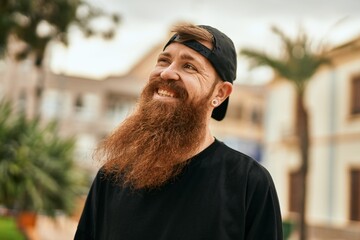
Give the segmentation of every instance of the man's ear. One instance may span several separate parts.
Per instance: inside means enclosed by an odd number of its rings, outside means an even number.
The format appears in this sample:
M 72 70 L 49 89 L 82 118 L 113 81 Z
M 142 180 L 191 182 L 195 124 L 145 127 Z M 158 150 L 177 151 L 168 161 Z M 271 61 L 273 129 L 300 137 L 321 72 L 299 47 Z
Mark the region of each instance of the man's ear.
M 215 95 L 221 103 L 231 94 L 233 87 L 234 86 L 230 83 L 228 82 L 223 82 L 218 85 L 216 95 Z

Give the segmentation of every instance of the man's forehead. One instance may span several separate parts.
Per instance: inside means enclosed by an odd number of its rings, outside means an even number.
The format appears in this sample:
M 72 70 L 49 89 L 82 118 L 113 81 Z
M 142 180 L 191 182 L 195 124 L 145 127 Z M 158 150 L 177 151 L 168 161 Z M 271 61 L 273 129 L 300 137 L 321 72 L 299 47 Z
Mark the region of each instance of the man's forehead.
M 180 57 L 180 59 L 184 60 L 203 61 L 208 63 L 211 64 L 206 58 L 196 51 L 187 46 L 180 43 L 174 42 L 170 44 L 169 44 L 160 55 L 166 56 L 169 57 L 173 57 L 176 55 Z

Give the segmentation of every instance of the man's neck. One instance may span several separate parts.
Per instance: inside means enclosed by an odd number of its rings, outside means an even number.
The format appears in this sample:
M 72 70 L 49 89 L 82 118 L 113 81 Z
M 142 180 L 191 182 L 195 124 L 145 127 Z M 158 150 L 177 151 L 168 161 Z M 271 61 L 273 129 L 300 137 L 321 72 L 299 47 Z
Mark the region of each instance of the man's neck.
M 195 154 L 193 155 L 196 155 L 201 152 L 212 144 L 215 140 L 215 139 L 211 132 L 209 128 L 208 127 L 202 142 L 200 143 L 198 148 Z

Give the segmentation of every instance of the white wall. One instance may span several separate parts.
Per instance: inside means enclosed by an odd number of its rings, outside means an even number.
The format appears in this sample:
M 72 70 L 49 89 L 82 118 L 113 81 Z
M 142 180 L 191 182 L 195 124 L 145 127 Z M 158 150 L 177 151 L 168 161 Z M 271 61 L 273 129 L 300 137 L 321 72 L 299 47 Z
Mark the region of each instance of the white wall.
M 350 195 L 349 180 L 349 171 L 352 166 L 360 167 L 360 118 L 349 116 L 350 103 L 351 77 L 360 73 L 360 59 L 347 63 L 345 63 L 332 69 L 328 69 L 316 75 L 309 84 L 306 94 L 305 103 L 309 110 L 311 143 L 310 154 L 310 169 L 308 183 L 308 216 L 311 223 L 322 224 L 344 224 L 348 222 L 349 214 L 349 199 Z M 271 86 L 267 101 L 267 108 L 265 138 L 265 164 L 272 174 L 276 185 L 284 215 L 288 215 L 289 199 L 289 172 L 297 167 L 300 162 L 295 140 L 292 136 L 293 132 L 295 100 L 293 87 L 285 82 L 277 82 Z

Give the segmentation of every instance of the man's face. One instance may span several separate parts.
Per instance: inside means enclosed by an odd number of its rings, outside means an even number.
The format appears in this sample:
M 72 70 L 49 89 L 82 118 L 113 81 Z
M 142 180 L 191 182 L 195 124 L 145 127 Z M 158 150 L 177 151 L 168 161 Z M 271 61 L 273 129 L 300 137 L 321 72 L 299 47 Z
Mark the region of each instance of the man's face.
M 154 90 L 152 98 L 155 100 L 164 102 L 175 103 L 181 101 L 192 102 L 196 102 L 206 97 L 211 99 L 212 96 L 209 96 L 214 85 L 217 75 L 215 70 L 207 59 L 197 52 L 182 44 L 174 42 L 167 47 L 159 56 L 156 65 L 149 78 L 149 82 L 160 80 L 174 83 L 181 88 L 185 90 L 184 94 L 169 85 L 160 86 Z M 208 105 L 204 107 L 209 109 L 210 113 L 210 99 Z
M 149 78 L 149 82 L 144 89 L 139 100 L 138 108 L 117 128 L 115 132 L 104 141 L 98 151 L 100 157 L 105 159 L 104 170 L 111 176 L 116 176 L 121 184 L 129 185 L 135 188 L 152 188 L 161 186 L 179 173 L 186 164 L 186 161 L 196 154 L 199 150 L 200 145 L 207 133 L 207 125 L 212 111 L 211 100 L 217 94 L 214 90 L 218 84 L 216 72 L 206 58 L 195 51 L 179 43 L 172 43 L 160 55 L 156 65 Z

